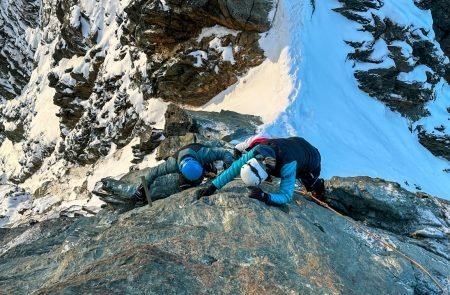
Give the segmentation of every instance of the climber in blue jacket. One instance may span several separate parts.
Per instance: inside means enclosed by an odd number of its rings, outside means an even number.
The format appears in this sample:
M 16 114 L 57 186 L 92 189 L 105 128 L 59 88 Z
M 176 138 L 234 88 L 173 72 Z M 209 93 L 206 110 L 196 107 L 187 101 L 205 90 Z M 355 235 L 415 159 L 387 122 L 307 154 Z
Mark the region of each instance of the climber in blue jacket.
M 117 180 L 110 177 L 104 178 L 99 181 L 94 188 L 93 193 L 99 196 L 106 202 L 145 202 L 146 200 L 143 186 L 140 182 L 140 177 L 144 175 L 147 187 L 150 187 L 157 178 L 174 173 L 179 173 L 178 183 L 179 191 L 202 184 L 204 177 L 211 174 L 215 175 L 217 172 L 214 166 L 214 161 L 223 161 L 223 168 L 230 167 L 233 162 L 233 155 L 228 151 L 222 148 L 209 147 L 199 143 L 192 143 L 183 147 L 172 156 L 166 159 L 166 161 L 154 167 L 146 168 L 142 170 L 132 172 Z
M 250 189 L 249 197 L 262 201 L 270 205 L 280 205 L 288 203 L 292 200 L 296 179 L 300 179 L 307 191 L 311 192 L 320 199 L 324 199 L 324 180 L 319 177 L 321 169 L 321 159 L 319 151 L 302 137 L 291 137 L 289 138 L 269 139 L 261 143 L 237 160 L 226 170 L 217 177 L 206 187 L 200 190 L 199 197 L 207 196 L 212 194 L 218 189 L 220 189 L 240 174 L 241 178 Z M 281 178 L 280 188 L 278 193 L 266 193 L 258 186 L 270 176 Z

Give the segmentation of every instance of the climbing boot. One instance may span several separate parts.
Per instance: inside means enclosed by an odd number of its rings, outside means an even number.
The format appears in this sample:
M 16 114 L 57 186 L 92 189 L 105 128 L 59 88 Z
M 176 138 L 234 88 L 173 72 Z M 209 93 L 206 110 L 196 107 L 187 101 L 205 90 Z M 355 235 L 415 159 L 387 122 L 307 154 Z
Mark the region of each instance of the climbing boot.
M 110 178 L 104 178 L 96 184 L 92 193 L 100 197 L 104 201 L 108 203 L 116 204 L 120 204 L 135 203 L 140 201 L 145 200 L 145 195 L 143 192 L 143 188 L 139 189 L 138 185 L 128 183 Z

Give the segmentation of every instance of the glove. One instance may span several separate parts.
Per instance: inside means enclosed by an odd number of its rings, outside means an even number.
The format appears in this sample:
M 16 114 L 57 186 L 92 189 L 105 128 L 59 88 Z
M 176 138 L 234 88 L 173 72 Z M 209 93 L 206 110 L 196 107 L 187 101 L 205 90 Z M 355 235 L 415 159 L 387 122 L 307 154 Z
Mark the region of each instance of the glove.
M 146 203 L 147 201 L 144 188 L 142 184 L 140 184 L 136 191 L 131 197 L 132 200 L 136 202 L 142 202 Z
M 233 155 L 235 160 L 239 159 L 242 155 L 242 152 L 239 150 L 235 148 L 233 150 Z
M 250 191 L 248 195 L 249 199 L 250 198 L 256 199 L 267 204 L 268 203 L 270 199 L 269 194 L 265 193 L 264 191 L 257 187 L 249 187 Z
M 232 163 L 226 163 L 224 160 L 223 164 L 223 168 L 222 166 L 223 170 L 225 170 L 231 167 Z
M 210 185 L 209 183 L 206 187 L 202 188 L 198 191 L 198 195 L 197 199 L 199 199 L 203 197 L 212 195 L 217 189 L 212 183 Z

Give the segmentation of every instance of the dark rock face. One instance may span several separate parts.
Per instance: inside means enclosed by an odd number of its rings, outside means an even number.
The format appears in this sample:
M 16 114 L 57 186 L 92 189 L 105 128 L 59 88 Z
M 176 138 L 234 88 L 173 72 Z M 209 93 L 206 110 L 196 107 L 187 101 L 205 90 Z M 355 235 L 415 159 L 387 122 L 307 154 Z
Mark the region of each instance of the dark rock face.
M 433 153 L 433 155 L 442 157 L 450 161 L 450 135 L 439 132 L 434 133 L 434 132 L 429 133 L 426 131 L 419 124 L 418 128 L 419 142 L 429 150 Z M 438 131 L 440 130 L 435 130 Z
M 59 40 L 56 45 L 56 49 L 53 55 L 54 63 L 57 64 L 62 58 L 70 58 L 76 55 L 80 56 L 84 56 L 90 47 L 91 48 L 95 43 L 95 36 L 83 35 L 83 31 L 89 31 L 89 17 L 85 15 L 81 10 L 78 14 L 75 10 L 80 9 L 75 6 L 80 1 L 74 0 L 58 0 L 56 4 L 56 15 L 61 24 L 61 32 Z M 71 16 L 76 14 L 75 23 L 71 23 Z
M 269 207 L 245 196 L 246 190 L 239 181 L 234 181 L 213 196 L 197 201 L 195 188 L 155 202 L 153 207 L 141 207 L 120 215 L 105 210 L 95 217 L 52 220 L 24 228 L 2 229 L 0 235 L 0 284 L 3 291 L 9 294 L 31 292 L 38 294 L 78 292 L 86 293 L 167 294 L 214 294 L 218 293 L 283 294 L 289 293 L 314 294 L 379 294 L 380 290 L 388 290 L 393 294 L 439 294 L 440 292 L 430 279 L 397 254 L 386 250 L 348 222 L 304 198 L 297 196 L 289 206 L 282 208 Z M 415 244 L 417 239 L 385 230 L 368 228 L 373 232 L 422 264 L 443 284 L 449 274 L 449 260 Z M 403 207 L 389 206 L 385 216 L 404 216 L 414 220 L 414 213 L 408 205 Z M 369 194 L 359 192 L 342 198 L 364 199 L 370 202 Z M 387 204 L 390 198 L 398 199 L 387 191 L 382 204 Z M 335 189 L 337 194 L 345 187 L 334 180 Z M 436 199 L 434 208 L 449 206 Z M 367 217 L 373 224 L 376 217 Z M 369 187 L 372 180 L 366 179 Z
M 55 105 L 59 106 L 61 108 L 57 116 L 61 118 L 60 123 L 61 134 L 63 138 L 75 127 L 83 115 L 87 110 L 82 106 L 82 102 L 87 101 L 93 92 L 93 90 L 100 67 L 104 61 L 104 57 L 95 57 L 86 65 L 91 68 L 86 78 L 83 73 L 78 73 L 73 70 L 70 73 L 71 78 L 76 82 L 72 85 L 68 85 L 63 81 L 58 80 L 57 74 L 49 73 L 50 86 L 54 87 L 56 91 L 53 100 Z
M 359 24 L 362 30 L 371 33 L 374 39 L 361 42 L 345 41 L 355 50 L 348 55 L 348 59 L 354 61 L 354 66 L 365 63 L 364 70 L 355 69 L 355 76 L 359 83 L 359 88 L 373 97 L 385 103 L 388 107 L 415 122 L 430 115 L 427 104 L 436 98 L 435 92 L 442 78 L 449 82 L 450 65 L 440 50 L 433 37 L 425 28 L 418 28 L 413 25 L 405 26 L 397 24 L 395 20 L 378 16 L 376 11 L 383 7 L 384 3 L 376 0 L 360 1 L 340 0 L 343 6 L 334 10 L 347 18 Z M 448 56 L 447 39 L 450 28 L 448 1 L 417 1 L 416 5 L 423 9 L 431 9 L 433 16 L 433 22 L 436 38 L 440 43 L 442 49 Z M 432 132 L 419 125 L 415 127 L 418 132 L 419 142 L 437 156 L 449 159 L 449 141 L 447 132 Z M 405 79 L 410 74 L 414 72 L 419 66 L 424 69 L 425 76 L 420 81 Z M 388 52 L 387 56 L 379 57 L 375 53 L 385 46 Z
M 439 81 L 440 77 L 445 76 L 446 68 L 444 60 L 437 53 L 437 49 L 433 43 L 423 39 L 424 32 L 417 32 L 414 28 L 400 26 L 393 20 L 387 18 L 382 19 L 372 13 L 372 20 L 362 16 L 357 12 L 365 12 L 371 9 L 378 9 L 383 6 L 381 1 L 339 1 L 344 3 L 343 7 L 335 10 L 351 20 L 360 23 L 364 29 L 373 35 L 373 40 L 365 42 L 355 42 L 347 41 L 347 43 L 354 48 L 354 52 L 347 57 L 354 61 L 374 64 L 374 68 L 366 71 L 357 70 L 355 74 L 360 88 L 371 96 L 376 98 L 383 102 L 392 109 L 416 121 L 426 115 L 425 103 L 433 99 L 434 87 Z M 426 82 L 415 82 L 403 81 L 398 78 L 399 74 L 411 72 L 417 65 L 424 65 L 433 70 L 428 72 Z M 389 51 L 389 56 L 393 61 L 395 65 L 387 68 L 380 65 L 385 61 L 376 59 L 371 57 L 377 42 L 385 42 Z M 405 55 L 403 47 L 399 45 L 399 40 L 411 48 L 411 55 Z
M 27 39 L 34 40 L 33 36 L 26 36 L 26 30 L 36 29 L 39 25 L 41 0 L 11 1 L 7 0 L 2 2 L 0 6 L 0 100 L 7 99 L 13 99 L 21 93 L 24 86 L 28 83 L 31 73 L 35 66 L 33 58 L 37 45 L 29 42 Z
M 151 29 L 157 29 L 155 33 L 151 33 L 157 38 L 162 38 L 161 42 L 156 39 L 149 39 L 157 42 L 154 43 L 176 43 L 172 41 L 183 39 L 189 39 L 193 35 L 200 32 L 201 28 L 213 26 L 217 24 L 233 29 L 243 31 L 247 31 L 266 32 L 270 27 L 271 21 L 268 17 L 276 2 L 275 0 L 259 0 L 253 1 L 245 0 L 241 1 L 235 0 L 207 0 L 191 1 L 169 0 L 164 4 L 158 0 L 137 0 L 132 2 L 126 10 L 131 21 L 130 25 L 142 32 Z
M 396 183 L 388 182 L 381 179 L 374 179 L 367 177 L 346 178 L 334 177 L 330 180 L 328 187 L 330 191 L 327 196 L 331 200 L 331 205 L 339 209 L 347 215 L 372 227 L 380 228 L 396 234 L 415 238 L 414 243 L 450 261 L 448 230 L 450 226 L 448 212 L 450 203 L 444 200 L 440 200 L 424 194 L 418 193 L 414 194 L 403 189 Z
M 436 38 L 440 44 L 442 49 L 450 59 L 450 0 L 414 0 L 417 6 L 423 9 L 430 9 L 433 16 L 433 28 L 436 35 Z M 449 81 L 450 77 L 446 80 Z
M 165 128 L 163 132 L 165 138 L 161 143 L 157 152 L 157 159 L 165 159 L 172 155 L 182 147 L 193 142 L 197 142 L 213 146 L 230 146 L 228 142 L 241 139 L 249 136 L 255 134 L 257 127 L 262 124 L 261 118 L 251 115 L 244 115 L 230 111 L 222 111 L 219 113 L 214 112 L 192 111 L 185 111 L 173 104 L 170 104 L 166 112 L 166 119 Z
M 277 3 L 273 1 L 192 1 L 188 2 L 180 1 L 167 1 L 166 9 L 159 0 L 134 1 L 126 10 L 129 18 L 127 25 L 128 36 L 123 36 L 123 42 L 134 44 L 145 51 L 151 58 L 148 69 L 150 76 L 146 89 L 145 96 L 152 97 L 156 96 L 172 102 L 178 102 L 194 105 L 201 105 L 223 90 L 237 81 L 237 76 L 246 72 L 248 68 L 258 65 L 264 60 L 264 55 L 258 44 L 259 37 L 258 32 L 268 31 L 271 21 L 268 15 Z M 219 25 L 240 31 L 230 32 L 221 37 L 213 36 L 198 37 L 202 29 Z
M 42 147 L 37 139 L 32 141 L 28 141 L 22 148 L 24 153 L 24 157 L 19 162 L 23 167 L 18 175 L 9 179 L 16 184 L 24 182 L 25 180 L 36 172 L 42 166 L 43 160 L 51 155 L 55 148 L 55 144 L 50 144 Z
M 159 99 L 184 104 L 201 105 L 231 85 L 250 68 L 260 64 L 266 58 L 259 45 L 259 34 L 270 28 L 277 1 L 273 0 L 239 1 L 231 0 L 193 1 L 146 1 L 140 0 L 104 5 L 97 1 L 90 3 L 78 0 L 16 1 L 2 1 L 0 19 L 1 55 L 7 57 L 0 60 L 0 144 L 6 140 L 23 144 L 23 153 L 19 156 L 20 167 L 7 176 L 16 183 L 24 181 L 42 166 L 46 157 L 68 161 L 70 165 L 91 165 L 115 148 L 120 149 L 128 145 L 134 138 L 139 138 L 138 143 L 133 145 L 134 163 L 139 163 L 161 143 L 161 130 L 154 127 L 161 119 L 156 113 L 164 111 L 165 102 L 154 102 Z M 42 111 L 42 107 L 59 118 L 59 138 L 54 132 L 40 144 L 35 143 L 41 131 L 32 124 Z M 186 133 L 185 138 L 169 137 L 164 144 L 171 150 L 191 141 L 205 141 L 196 135 L 197 129 Z M 5 101 L 18 96 L 26 84 L 28 85 L 17 103 Z M 30 38 L 33 27 L 35 38 Z M 30 76 L 34 67 L 36 75 Z M 158 111 L 153 110 L 148 106 L 153 105 Z M 55 113 L 53 104 L 59 108 Z
M 160 1 L 133 1 L 126 10 L 126 14 L 117 15 L 116 22 L 123 25 L 116 32 L 117 37 L 123 44 L 113 49 L 114 61 L 130 59 L 130 68 L 141 67 L 143 51 L 146 53 L 147 64 L 145 69 L 133 70 L 133 74 L 119 73 L 104 78 L 108 65 L 104 63 L 106 52 L 90 41 L 94 36 L 84 34 L 90 16 L 84 14 L 78 1 L 59 1 L 55 13 L 61 25 L 61 39 L 53 56 L 55 65 L 62 58 L 69 58 L 76 55 L 84 57 L 85 66 L 76 68 L 67 68 L 62 76 L 52 72 L 48 75 L 49 85 L 57 91 L 52 101 L 61 108 L 59 112 L 61 136 L 65 140 L 57 148 L 59 156 L 71 162 L 82 164 L 92 164 L 109 152 L 113 143 L 119 148 L 126 146 L 134 137 L 140 137 L 140 143 L 133 147 L 134 163 L 138 163 L 159 145 L 159 139 L 161 132 L 142 120 L 132 103 L 128 92 L 122 86 L 125 78 L 131 80 L 131 86 L 143 93 L 144 101 L 157 96 L 167 100 L 195 105 L 202 104 L 238 80 L 237 75 L 244 73 L 248 68 L 260 64 L 265 57 L 257 42 L 259 38 L 258 32 L 267 30 L 270 24 L 269 13 L 275 4 L 271 1 L 220 2 L 202 3 L 198 2 L 187 3 L 167 2 L 169 9 L 164 8 Z M 197 37 L 205 26 L 213 26 L 217 24 L 227 24 L 231 28 L 241 28 L 242 32 L 232 31 L 224 36 L 216 37 L 213 33 L 197 41 Z M 209 18 L 199 14 L 197 8 L 209 13 Z M 73 14 L 79 16 L 75 27 Z M 224 50 L 229 55 L 230 61 L 226 61 Z M 180 144 L 176 142 L 169 144 L 174 148 Z M 183 143 L 193 139 L 192 136 L 185 139 Z M 111 112 L 111 101 L 113 101 L 113 112 Z M 109 123 L 99 124 L 99 120 Z

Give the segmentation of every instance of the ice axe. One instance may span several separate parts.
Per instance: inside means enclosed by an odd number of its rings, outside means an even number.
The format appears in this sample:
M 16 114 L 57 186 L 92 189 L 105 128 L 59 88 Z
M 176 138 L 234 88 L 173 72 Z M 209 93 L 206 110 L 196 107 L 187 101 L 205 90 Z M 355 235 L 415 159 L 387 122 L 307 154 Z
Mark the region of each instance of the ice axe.
M 152 206 L 152 201 L 148 188 L 147 183 L 144 176 L 141 176 L 141 180 L 143 188 L 144 188 L 144 192 L 147 200 L 150 207 Z

